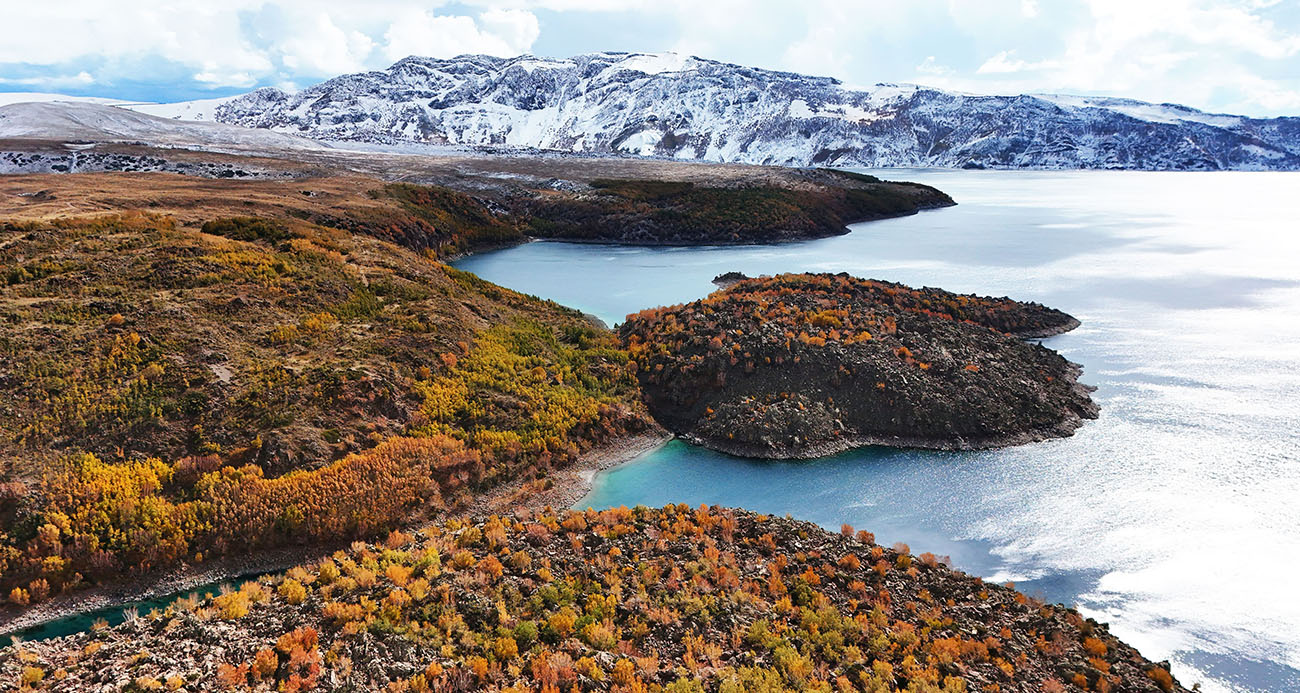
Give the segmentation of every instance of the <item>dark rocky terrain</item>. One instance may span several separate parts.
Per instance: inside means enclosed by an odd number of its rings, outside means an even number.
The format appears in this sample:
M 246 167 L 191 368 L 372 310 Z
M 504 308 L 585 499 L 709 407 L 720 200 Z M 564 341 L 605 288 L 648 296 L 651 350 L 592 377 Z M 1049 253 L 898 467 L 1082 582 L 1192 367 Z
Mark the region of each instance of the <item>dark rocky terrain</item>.
M 75 151 L 43 153 L 39 152 L 5 151 L 0 154 L 0 173 L 10 174 L 27 173 L 157 172 L 164 172 L 220 179 L 281 179 L 293 177 L 291 172 L 271 170 L 255 165 L 240 165 L 235 163 L 202 161 L 198 162 L 176 161 L 161 156 L 139 155 L 92 151 L 81 153 Z
M 1098 410 L 1077 378 L 1081 370 L 1046 347 L 1022 339 L 1060 333 L 1078 325 L 1072 317 L 1041 305 L 947 293 L 837 275 L 783 275 L 738 281 L 698 302 L 634 313 L 620 328 L 620 334 L 638 366 L 638 375 L 653 415 L 663 426 L 707 447 L 743 456 L 775 458 L 813 458 L 868 444 L 954 449 L 1006 446 L 1070 434 Z
M 949 569 L 939 557 L 877 546 L 872 535 L 846 526 L 836 535 L 806 523 L 720 508 L 666 507 L 527 514 L 431 525 L 413 534 L 394 533 L 380 544 L 357 543 L 333 557 L 208 597 L 199 596 L 111 628 L 0 649 L 0 679 L 25 690 L 178 690 L 500 691 L 791 692 L 1127 691 L 1133 693 L 1183 691 L 1163 663 L 1150 662 L 1090 618 Z

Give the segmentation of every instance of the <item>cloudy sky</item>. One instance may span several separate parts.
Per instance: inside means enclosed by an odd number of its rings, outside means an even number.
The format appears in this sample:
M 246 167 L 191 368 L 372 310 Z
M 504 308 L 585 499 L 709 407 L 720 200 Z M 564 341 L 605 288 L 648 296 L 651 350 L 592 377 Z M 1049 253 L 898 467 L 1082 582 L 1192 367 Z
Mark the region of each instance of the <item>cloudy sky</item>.
M 980 93 L 1055 92 L 1112 95 L 1182 103 L 1207 110 L 1262 115 L 1300 115 L 1300 0 L 729 0 L 534 0 L 441 2 L 426 0 L 175 0 L 0 0 L 0 91 L 36 91 L 161 101 L 224 96 L 259 86 L 302 87 L 340 73 L 382 68 L 410 54 L 446 57 L 467 53 L 564 57 L 598 50 L 673 51 L 736 63 L 838 77 L 850 85 L 909 82 Z

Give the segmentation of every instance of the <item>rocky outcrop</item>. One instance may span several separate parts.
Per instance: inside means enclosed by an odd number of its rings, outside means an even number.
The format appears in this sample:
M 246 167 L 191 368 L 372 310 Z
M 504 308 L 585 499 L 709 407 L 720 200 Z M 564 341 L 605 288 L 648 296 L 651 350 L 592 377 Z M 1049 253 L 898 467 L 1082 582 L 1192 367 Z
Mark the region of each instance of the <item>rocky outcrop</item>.
M 1022 339 L 1064 332 L 1079 325 L 1070 315 L 1037 304 L 964 295 L 823 273 L 744 279 L 698 302 L 631 315 L 619 331 L 638 368 L 638 375 L 653 415 L 665 427 L 701 445 L 733 454 L 766 458 L 810 458 L 871 444 L 942 449 L 966 449 L 1004 446 L 1069 435 L 1097 410 L 1086 387 L 1077 382 L 1081 370 L 1050 349 Z

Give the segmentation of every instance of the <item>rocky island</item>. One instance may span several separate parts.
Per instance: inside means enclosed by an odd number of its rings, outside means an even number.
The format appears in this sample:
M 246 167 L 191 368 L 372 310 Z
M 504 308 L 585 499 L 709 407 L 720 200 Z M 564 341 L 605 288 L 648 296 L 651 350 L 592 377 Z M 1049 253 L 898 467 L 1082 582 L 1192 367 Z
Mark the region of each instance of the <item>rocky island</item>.
M 766 458 L 812 458 L 870 444 L 943 449 L 964 449 L 1004 446 L 1069 435 L 1086 419 L 1098 414 L 1087 388 L 1076 381 L 1081 369 L 1045 347 L 1023 340 L 1071 330 L 1079 323 L 1067 314 L 1037 304 L 965 295 L 829 274 L 798 274 L 752 279 L 723 275 L 727 287 L 697 302 L 631 314 L 619 331 L 633 359 L 651 412 L 662 425 L 701 445 L 736 455 Z

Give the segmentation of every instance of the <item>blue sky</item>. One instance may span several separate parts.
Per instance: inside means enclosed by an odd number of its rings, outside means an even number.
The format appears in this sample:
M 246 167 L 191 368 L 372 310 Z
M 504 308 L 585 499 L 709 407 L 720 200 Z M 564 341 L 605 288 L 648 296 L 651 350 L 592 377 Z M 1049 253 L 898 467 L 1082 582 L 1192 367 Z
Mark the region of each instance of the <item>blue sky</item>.
M 0 91 L 34 91 L 158 101 L 218 97 L 266 85 L 297 89 L 337 74 L 385 67 L 410 53 L 444 57 L 470 52 L 503 55 L 527 53 L 556 57 L 601 50 L 674 51 L 736 63 L 838 77 L 851 86 L 903 81 L 977 93 L 1055 92 L 1122 96 L 1250 115 L 1300 115 L 1300 0 L 609 0 L 511 0 L 506 2 L 381 0 L 232 0 L 159 3 L 155 0 L 0 0 L 0 25 L 6 28 L 0 47 Z

